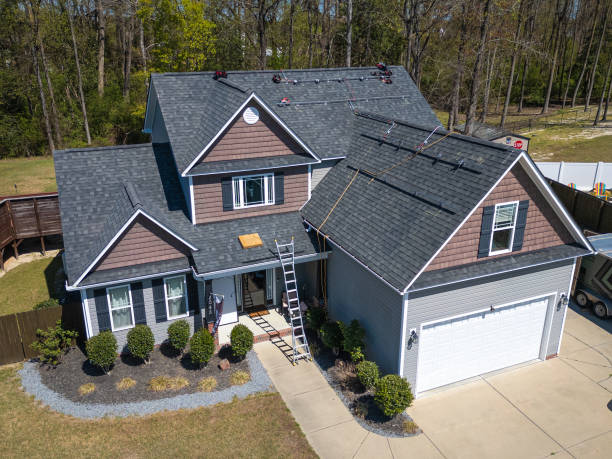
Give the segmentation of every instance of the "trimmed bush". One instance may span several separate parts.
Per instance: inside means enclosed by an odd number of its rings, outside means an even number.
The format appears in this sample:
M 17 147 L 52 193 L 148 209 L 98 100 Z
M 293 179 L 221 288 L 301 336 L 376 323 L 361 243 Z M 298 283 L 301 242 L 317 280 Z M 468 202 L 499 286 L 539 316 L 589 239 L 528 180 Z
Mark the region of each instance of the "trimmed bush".
M 172 347 L 177 351 L 183 353 L 189 341 L 190 332 L 189 323 L 185 320 L 178 320 L 169 325 L 168 330 L 168 335 L 169 341 Z
M 246 355 L 253 347 L 253 341 L 254 339 L 253 334 L 246 325 L 238 324 L 232 328 L 230 335 L 230 339 L 232 351 L 233 356 L 242 360 Z
M 32 349 L 38 352 L 40 360 L 45 363 L 52 366 L 57 366 L 60 362 L 63 355 L 72 344 L 72 340 L 78 337 L 78 333 L 74 331 L 62 329 L 61 320 L 58 320 L 55 327 L 50 327 L 46 330 L 38 329 L 36 333 L 39 340 L 31 344 Z
M 326 322 L 321 328 L 321 339 L 324 345 L 330 348 L 337 350 L 342 346 L 342 338 L 343 340 L 342 332 L 340 326 L 338 322 Z
M 55 307 L 60 305 L 59 300 L 55 298 L 50 298 L 48 299 L 40 302 L 36 304 L 33 308 L 35 310 L 50 308 Z
M 198 331 L 191 337 L 190 344 L 190 355 L 192 363 L 200 367 L 208 362 L 213 355 L 215 346 L 213 337 L 208 330 L 203 328 Z
M 86 351 L 89 361 L 94 365 L 99 367 L 107 374 L 109 374 L 111 366 L 113 365 L 117 357 L 117 342 L 115 336 L 110 330 L 106 330 L 91 338 L 86 343 Z
M 406 380 L 397 375 L 386 375 L 378 380 L 376 384 L 375 401 L 377 405 L 386 416 L 391 417 L 401 413 L 410 406 L 413 400 L 413 396 L 410 385 Z
M 150 355 L 154 348 L 154 338 L 153 333 L 147 325 L 139 324 L 130 330 L 127 335 L 127 346 L 130 353 L 134 356 L 143 359 L 145 363 L 149 363 Z
M 306 312 L 306 325 L 313 330 L 319 332 L 322 326 L 326 323 L 327 319 L 327 309 L 323 307 L 310 307 Z
M 342 333 L 343 341 L 343 349 L 351 354 L 358 347 L 362 352 L 365 347 L 364 339 L 365 335 L 365 330 L 360 324 L 358 320 L 354 319 L 348 326 L 342 322 L 338 322 Z
M 371 361 L 363 361 L 356 365 L 356 370 L 358 378 L 361 383 L 365 388 L 369 390 L 375 386 L 379 378 L 379 369 L 376 363 Z

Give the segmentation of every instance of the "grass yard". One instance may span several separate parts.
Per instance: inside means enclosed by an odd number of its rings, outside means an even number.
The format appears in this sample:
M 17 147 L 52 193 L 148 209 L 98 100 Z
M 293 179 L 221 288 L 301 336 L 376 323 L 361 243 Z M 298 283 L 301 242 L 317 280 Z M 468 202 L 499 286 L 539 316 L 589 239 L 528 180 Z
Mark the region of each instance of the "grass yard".
M 52 192 L 57 190 L 54 171 L 54 166 L 52 156 L 45 157 L 4 159 L 0 160 L 0 196 L 20 194 L 28 194 L 46 192 Z M 16 190 L 14 185 L 18 185 Z
M 81 420 L 55 413 L 39 404 L 20 390 L 19 377 L 16 373 L 18 365 L 0 367 L 0 439 L 0 457 L 128 457 L 132 458 L 159 457 L 316 457 L 300 429 L 284 404 L 279 394 L 262 394 L 207 408 L 161 413 L 145 417 L 132 417 L 124 419 L 110 418 L 94 421 Z
M 522 133 L 531 138 L 529 152 L 534 160 L 545 161 L 597 162 L 595 161 L 612 162 L 612 128 L 591 128 L 567 126 L 555 126 L 544 129 L 540 129 Z
M 55 275 L 62 265 L 60 255 L 53 258 L 47 258 L 37 259 L 20 265 L 7 272 L 4 276 L 0 278 L 0 315 L 14 313 L 31 310 L 35 304 L 61 293 L 54 290 Z

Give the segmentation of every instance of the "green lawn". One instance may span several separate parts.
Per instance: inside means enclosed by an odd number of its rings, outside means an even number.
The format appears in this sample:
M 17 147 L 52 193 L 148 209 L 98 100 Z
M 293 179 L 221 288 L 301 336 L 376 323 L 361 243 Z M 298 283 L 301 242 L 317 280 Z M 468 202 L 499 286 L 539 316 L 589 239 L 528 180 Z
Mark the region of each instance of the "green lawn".
M 100 420 L 81 420 L 58 414 L 45 407 L 41 406 L 21 390 L 17 372 L 18 364 L 0 368 L 0 457 L 123 457 L 138 458 L 161 457 L 288 457 L 311 458 L 316 456 L 278 393 L 261 394 L 212 407 L 161 413 L 145 417 L 107 418 Z
M 51 156 L 44 157 L 4 159 L 0 160 L 0 196 L 46 192 L 52 192 L 57 190 L 55 178 L 53 160 Z
M 600 161 L 607 162 L 612 162 L 612 128 L 590 128 L 570 126 L 556 126 L 543 129 L 539 129 L 523 134 L 531 138 L 529 152 L 534 160 L 547 161 L 592 162 Z
M 35 304 L 51 297 L 56 297 L 60 292 L 55 291 L 54 287 L 55 277 L 62 264 L 60 255 L 53 258 L 43 258 L 28 262 L 18 266 L 7 272 L 4 276 L 0 278 L 0 315 L 8 314 L 31 310 Z

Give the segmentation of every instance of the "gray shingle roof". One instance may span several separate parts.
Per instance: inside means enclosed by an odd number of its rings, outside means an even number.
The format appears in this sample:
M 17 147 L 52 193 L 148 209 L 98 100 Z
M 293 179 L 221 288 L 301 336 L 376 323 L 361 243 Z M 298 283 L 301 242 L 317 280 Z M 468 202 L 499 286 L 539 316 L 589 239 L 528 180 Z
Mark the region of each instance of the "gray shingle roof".
M 521 152 L 507 147 L 456 134 L 450 136 L 430 147 L 422 153 L 373 180 L 368 171 L 376 173 L 412 156 L 417 145 L 421 144 L 430 133 L 430 129 L 398 121 L 389 134 L 385 133 L 393 124 L 379 117 L 364 114 L 355 116 L 349 157 L 336 165 L 318 185 L 302 212 L 305 219 L 315 227 L 319 227 L 354 176 L 354 181 L 322 227 L 321 231 L 400 292 L 405 288 Z M 430 144 L 443 137 L 446 131 L 440 129 L 430 138 Z M 457 167 L 462 159 L 463 166 Z
M 347 99 L 356 98 L 355 109 L 371 111 L 387 117 L 397 117 L 428 126 L 440 125 L 439 121 L 403 67 L 391 67 L 393 84 L 385 84 L 375 79 L 342 81 L 344 77 L 350 78 L 369 77 L 376 67 L 361 68 L 317 69 L 284 71 L 289 79 L 305 80 L 320 79 L 321 83 L 305 82 L 296 84 L 272 83 L 272 77 L 276 71 L 244 71 L 228 72 L 228 80 L 214 81 L 212 72 L 152 74 L 151 79 L 166 125 L 169 137 L 179 170 L 183 172 L 190 163 L 201 151 L 247 98 L 252 90 L 322 159 L 345 156 L 349 146 L 351 128 L 354 118 Z M 284 107 L 277 105 L 286 96 L 292 103 Z
M 141 264 L 107 270 L 97 271 L 87 275 L 81 283 L 82 286 L 89 286 L 97 284 L 102 284 L 124 279 L 131 279 L 143 277 L 153 276 L 160 273 L 167 273 L 179 271 L 186 271 L 190 270 L 190 264 L 186 257 L 156 262 Z
M 293 154 L 280 156 L 248 159 L 207 162 L 198 163 L 190 172 L 190 175 L 200 175 L 212 174 L 270 169 L 287 167 L 299 165 L 314 164 L 320 162 L 311 156 L 306 156 Z
M 497 126 L 493 126 L 489 124 L 473 121 L 473 136 L 485 140 L 492 140 L 497 139 L 503 136 L 510 135 L 521 137 L 525 137 L 520 135 L 512 133 L 506 129 L 501 128 Z M 465 124 L 456 125 L 456 129 L 463 132 L 465 128 Z

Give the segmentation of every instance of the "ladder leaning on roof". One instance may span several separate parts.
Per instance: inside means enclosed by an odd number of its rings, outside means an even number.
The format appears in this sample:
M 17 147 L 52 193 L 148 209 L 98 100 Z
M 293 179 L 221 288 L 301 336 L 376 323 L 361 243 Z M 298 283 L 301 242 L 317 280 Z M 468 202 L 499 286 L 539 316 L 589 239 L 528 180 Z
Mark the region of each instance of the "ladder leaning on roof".
M 278 256 L 281 263 L 287 296 L 289 317 L 292 333 L 292 343 L 293 351 L 292 362 L 295 366 L 296 361 L 302 358 L 312 360 L 305 332 L 300 306 L 294 262 L 294 254 L 295 250 L 293 236 L 290 243 L 286 244 L 280 244 L 275 240 Z

